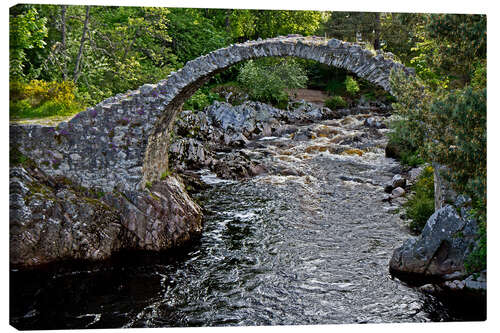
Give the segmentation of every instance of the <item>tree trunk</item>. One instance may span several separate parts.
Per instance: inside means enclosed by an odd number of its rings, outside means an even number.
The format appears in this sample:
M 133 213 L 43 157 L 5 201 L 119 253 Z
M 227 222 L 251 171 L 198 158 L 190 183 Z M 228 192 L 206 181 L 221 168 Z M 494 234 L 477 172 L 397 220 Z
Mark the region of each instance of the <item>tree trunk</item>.
M 231 8 L 226 10 L 225 25 L 226 31 L 230 32 L 230 16 L 232 12 Z
M 380 48 L 380 33 L 381 27 L 380 18 L 380 14 L 378 11 L 376 14 L 375 12 L 375 17 L 374 40 L 373 45 L 375 50 L 381 49 Z
M 67 55 L 66 54 L 66 15 L 67 5 L 62 5 L 61 8 L 61 36 L 62 52 L 63 56 Z M 67 80 L 67 70 L 66 57 L 65 56 L 63 60 L 62 65 L 63 69 L 62 70 L 62 74 L 63 80 Z
M 77 56 L 74 73 L 73 78 L 73 82 L 76 83 L 78 79 L 80 73 L 80 69 L 79 69 L 83 52 L 84 43 L 86 38 L 85 37 L 86 34 L 88 29 L 88 25 L 90 14 L 90 6 L 86 6 L 86 15 L 85 19 L 84 24 L 81 41 L 80 44 L 79 52 Z

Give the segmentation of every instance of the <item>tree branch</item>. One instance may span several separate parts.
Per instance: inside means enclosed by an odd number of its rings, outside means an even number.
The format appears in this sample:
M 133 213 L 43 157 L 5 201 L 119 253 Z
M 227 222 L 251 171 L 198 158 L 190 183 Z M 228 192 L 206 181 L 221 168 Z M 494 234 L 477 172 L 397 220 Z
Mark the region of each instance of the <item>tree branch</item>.
M 80 71 L 79 67 L 80 67 L 81 58 L 83 53 L 83 49 L 85 40 L 86 40 L 85 36 L 87 32 L 88 28 L 88 23 L 90 15 L 90 6 L 86 6 L 86 15 L 85 19 L 84 24 L 81 41 L 80 44 L 79 52 L 77 56 L 74 73 L 73 77 L 73 81 L 76 85 Z

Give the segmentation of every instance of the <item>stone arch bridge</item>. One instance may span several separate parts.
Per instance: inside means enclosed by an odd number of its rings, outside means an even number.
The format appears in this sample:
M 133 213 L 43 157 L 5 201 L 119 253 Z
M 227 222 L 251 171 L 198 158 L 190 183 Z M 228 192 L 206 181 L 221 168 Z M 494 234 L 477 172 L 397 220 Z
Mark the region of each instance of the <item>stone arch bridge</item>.
M 389 76 L 392 69 L 401 70 L 408 75 L 415 74 L 412 70 L 395 61 L 392 54 L 380 52 L 375 54 L 359 45 L 334 39 L 328 40 L 318 37 L 304 37 L 296 35 L 253 41 L 228 46 L 188 62 L 184 67 L 156 84 L 146 84 L 136 90 L 114 96 L 78 114 L 74 118 L 55 127 L 35 125 L 11 126 L 11 141 L 21 153 L 37 161 L 38 167 L 51 176 L 62 175 L 86 187 L 98 188 L 105 192 L 143 189 L 146 184 L 157 181 L 168 168 L 168 147 L 170 135 L 169 131 L 177 113 L 188 98 L 214 75 L 239 62 L 260 57 L 289 56 L 314 60 L 327 65 L 345 69 L 390 92 Z

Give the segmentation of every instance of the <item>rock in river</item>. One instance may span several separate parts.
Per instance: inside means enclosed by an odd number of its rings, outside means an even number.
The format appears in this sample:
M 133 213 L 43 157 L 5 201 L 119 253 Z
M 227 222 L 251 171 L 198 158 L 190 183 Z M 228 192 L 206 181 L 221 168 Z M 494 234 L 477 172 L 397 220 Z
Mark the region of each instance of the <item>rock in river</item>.
M 464 263 L 471 250 L 475 246 L 478 227 L 476 221 L 468 216 L 463 209 L 460 216 L 452 205 L 448 205 L 436 211 L 428 220 L 420 236 L 411 238 L 405 241 L 403 245 L 395 250 L 389 264 L 391 275 L 416 284 L 423 284 L 467 277 Z

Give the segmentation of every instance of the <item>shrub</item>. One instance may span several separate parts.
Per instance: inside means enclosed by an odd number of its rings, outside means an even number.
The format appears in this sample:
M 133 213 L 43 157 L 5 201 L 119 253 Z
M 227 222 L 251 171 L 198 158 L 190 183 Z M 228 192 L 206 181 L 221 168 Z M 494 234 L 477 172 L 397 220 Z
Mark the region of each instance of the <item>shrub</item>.
M 251 99 L 275 105 L 286 106 L 288 99 L 288 95 L 285 89 L 304 88 L 307 81 L 307 77 L 305 71 L 297 62 L 292 59 L 258 59 L 261 61 L 249 61 L 242 67 L 238 76 L 238 81 L 241 85 L 243 89 L 247 91 Z
M 333 110 L 334 109 L 341 107 L 346 107 L 347 105 L 346 101 L 340 96 L 333 96 L 325 100 L 325 106 Z
M 415 192 L 404 205 L 407 216 L 411 219 L 410 228 L 414 231 L 419 233 L 421 232 L 430 216 L 434 213 L 435 208 L 434 203 L 434 180 L 432 167 L 428 166 L 423 171 L 414 185 L 412 186 L 412 190 Z
M 33 80 L 28 83 L 14 81 L 10 83 L 10 116 L 15 119 L 30 118 L 40 118 L 54 116 L 65 116 L 74 114 L 82 110 L 82 106 L 76 102 L 74 92 L 75 88 L 72 81 L 55 82 L 57 81 L 48 82 L 40 80 Z
M 202 88 L 195 92 L 184 104 L 183 109 L 188 110 L 199 111 L 212 104 L 216 100 L 221 101 L 225 100 L 216 93 L 210 91 L 206 88 Z
M 346 78 L 344 82 L 346 91 L 349 95 L 353 96 L 357 94 L 358 93 L 360 89 L 358 84 L 356 80 L 352 77 L 350 76 L 346 76 Z
M 326 88 L 327 91 L 330 96 L 341 95 L 339 96 L 344 95 L 346 91 L 344 81 L 340 81 L 335 79 L 331 79 L 333 80 L 328 81 Z
M 480 209 L 480 214 L 485 213 L 486 201 L 486 89 L 475 90 L 470 87 L 450 93 L 442 98 L 436 100 L 431 107 L 431 116 L 429 120 L 430 134 L 430 140 L 426 140 L 426 153 L 429 159 L 449 167 L 450 171 L 448 176 L 456 191 L 470 196 L 475 204 L 475 208 Z

